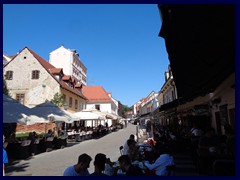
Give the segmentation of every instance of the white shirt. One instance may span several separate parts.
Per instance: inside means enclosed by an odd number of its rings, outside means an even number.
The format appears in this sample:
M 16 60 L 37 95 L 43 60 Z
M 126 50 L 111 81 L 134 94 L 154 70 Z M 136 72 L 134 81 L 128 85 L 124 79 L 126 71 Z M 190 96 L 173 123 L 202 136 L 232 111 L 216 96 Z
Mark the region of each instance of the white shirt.
M 193 135 L 196 136 L 202 136 L 203 135 L 203 131 L 202 131 L 198 129 L 193 129 L 192 132 Z
M 159 176 L 165 176 L 167 175 L 166 166 L 170 165 L 174 165 L 174 162 L 173 157 L 168 154 L 161 154 L 159 158 L 152 164 L 151 164 L 147 161 L 146 160 L 145 165 L 148 169 L 153 170 L 155 170 L 155 174 Z

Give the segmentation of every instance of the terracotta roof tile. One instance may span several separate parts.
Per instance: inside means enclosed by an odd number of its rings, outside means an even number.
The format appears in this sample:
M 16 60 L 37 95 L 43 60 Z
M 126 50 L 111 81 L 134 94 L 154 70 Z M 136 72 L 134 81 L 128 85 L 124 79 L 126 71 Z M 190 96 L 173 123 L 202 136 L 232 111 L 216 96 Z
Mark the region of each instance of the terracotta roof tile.
M 79 91 L 78 90 L 71 87 L 67 85 L 64 81 L 60 81 L 57 79 L 55 77 L 51 72 L 50 69 L 58 69 L 60 68 L 56 68 L 52 65 L 37 54 L 28 48 L 28 49 L 34 56 L 42 65 L 52 76 L 60 85 L 63 88 L 81 97 L 86 100 L 88 99 Z M 71 76 L 70 77 L 71 79 Z
M 50 69 L 49 69 L 52 74 L 62 74 L 63 76 L 63 72 L 62 68 L 52 68 Z
M 59 83 L 61 87 L 77 95 L 86 100 L 88 100 L 81 92 L 76 89 L 73 88 L 68 86 L 64 81 L 60 81 L 57 79 L 55 77 L 51 71 L 52 70 L 56 72 L 60 71 L 59 70 L 59 68 L 56 68 L 52 65 L 37 54 L 33 51 L 27 47 L 23 48 L 22 51 L 26 48 L 29 50 L 29 51 L 39 62 L 53 78 Z M 14 60 L 17 55 L 9 62 L 9 63 Z M 19 53 L 20 55 L 20 52 Z
M 81 97 L 86 100 L 88 100 L 88 99 L 82 92 L 78 90 L 68 86 L 65 82 L 61 81 L 59 82 L 61 86 L 61 87 L 69 91 L 74 93 L 75 94 L 79 95 Z
M 80 88 L 82 85 L 82 83 L 77 83 L 75 86 L 75 88 Z
M 69 75 L 64 75 L 62 78 L 62 80 L 67 81 L 71 79 L 71 76 Z
M 102 86 L 83 86 L 82 89 L 82 93 L 88 98 L 91 103 L 91 101 L 98 102 L 111 102 L 111 100 L 107 93 Z
M 31 53 L 40 63 L 49 73 L 49 69 L 54 68 L 55 68 L 55 67 L 41 57 L 33 51 L 27 47 L 26 47 Z

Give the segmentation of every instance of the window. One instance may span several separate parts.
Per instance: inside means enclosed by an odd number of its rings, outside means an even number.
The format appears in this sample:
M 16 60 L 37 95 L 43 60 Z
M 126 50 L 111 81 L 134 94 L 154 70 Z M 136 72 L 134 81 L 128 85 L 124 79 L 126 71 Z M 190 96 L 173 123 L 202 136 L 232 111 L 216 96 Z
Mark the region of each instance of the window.
M 13 71 L 7 71 L 6 74 L 6 80 L 12 80 L 13 78 Z
M 32 79 L 39 79 L 39 70 L 33 70 L 32 73 Z
M 86 104 L 84 102 L 80 102 L 80 110 L 82 110 L 86 109 Z
M 78 100 L 75 99 L 75 109 L 78 109 Z
M 80 110 L 83 110 L 83 104 L 84 103 L 80 102 L 80 108 L 79 106 Z
M 16 99 L 19 103 L 24 104 L 24 96 L 26 95 L 22 94 L 16 94 Z
M 95 109 L 100 110 L 100 105 L 95 105 Z
M 71 109 L 72 105 L 72 97 L 69 97 L 69 106 Z

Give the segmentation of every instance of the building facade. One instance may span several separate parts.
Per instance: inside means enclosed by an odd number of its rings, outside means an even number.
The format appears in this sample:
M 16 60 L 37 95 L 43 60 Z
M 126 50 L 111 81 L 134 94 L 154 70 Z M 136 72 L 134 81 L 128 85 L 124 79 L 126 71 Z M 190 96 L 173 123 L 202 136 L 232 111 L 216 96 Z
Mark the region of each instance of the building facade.
M 165 104 L 173 101 L 178 98 L 177 95 L 177 91 L 176 87 L 172 73 L 170 65 L 169 64 L 168 69 L 165 73 L 165 82 L 161 89 L 161 91 L 163 98 L 163 104 Z
M 78 83 L 81 83 L 85 85 L 87 84 L 87 69 L 80 59 L 79 55 L 76 50 L 73 50 L 67 49 L 63 46 L 62 46 L 57 49 L 53 51 L 50 53 L 49 62 L 54 66 L 57 68 L 61 68 L 63 69 L 63 73 L 67 75 L 73 76 L 73 78 L 75 78 Z
M 102 86 L 83 86 L 82 88 L 82 92 L 85 97 L 87 97 L 88 101 L 86 105 L 86 109 L 96 109 L 102 112 L 106 112 L 111 114 L 116 116 L 117 118 L 117 113 L 118 109 L 116 105 L 112 100 L 109 95 Z M 115 123 L 116 123 L 116 120 L 108 119 L 107 120 L 105 123 L 107 122 L 109 126 L 110 126 Z M 91 121 L 86 122 L 88 123 L 87 126 L 91 126 Z M 103 123 L 103 122 L 98 121 L 101 123 Z M 103 125 L 105 124 L 101 124 Z
M 17 100 L 26 106 L 31 108 L 48 100 L 50 101 L 56 93 L 63 94 L 65 98 L 68 103 L 68 110 L 75 112 L 82 110 L 80 104 L 86 104 L 87 99 L 81 92 L 78 88 L 75 88 L 75 82 L 70 80 L 64 80 L 65 75 L 63 73 L 62 69 L 56 68 L 41 57 L 37 54 L 27 47 L 22 50 L 9 63 L 5 65 L 4 69 L 4 73 L 6 81 L 11 97 Z

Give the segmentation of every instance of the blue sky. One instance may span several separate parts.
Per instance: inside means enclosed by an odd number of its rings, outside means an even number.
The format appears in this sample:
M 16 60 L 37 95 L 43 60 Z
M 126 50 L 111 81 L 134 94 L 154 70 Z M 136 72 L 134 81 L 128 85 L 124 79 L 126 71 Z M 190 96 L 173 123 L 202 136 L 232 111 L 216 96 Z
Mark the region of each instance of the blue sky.
M 121 4 L 117 5 L 101 4 L 95 5 L 91 4 L 63 5 L 58 4 L 36 5 L 21 4 L 15 5 L 9 4 L 3 6 L 3 53 L 8 55 L 15 54 L 20 50 L 27 46 L 48 61 L 49 59 L 49 53 L 62 45 L 67 48 L 72 49 L 76 49 L 80 58 L 87 68 L 87 85 L 102 85 L 107 92 L 112 92 L 113 97 L 126 105 L 131 106 L 142 98 L 148 96 L 152 90 L 158 92 L 164 83 L 164 73 L 167 69 L 169 63 L 168 56 L 166 51 L 164 39 L 158 36 L 161 25 L 160 15 L 156 4 Z

